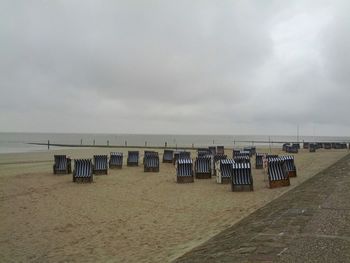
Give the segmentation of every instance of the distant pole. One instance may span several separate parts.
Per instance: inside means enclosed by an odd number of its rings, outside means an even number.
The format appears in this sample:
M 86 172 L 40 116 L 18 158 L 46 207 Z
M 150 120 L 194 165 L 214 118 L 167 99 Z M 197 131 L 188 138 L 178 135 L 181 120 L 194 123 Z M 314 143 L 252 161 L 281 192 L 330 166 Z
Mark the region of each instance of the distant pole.
M 271 147 L 271 139 L 269 135 L 269 144 L 270 154 L 272 152 Z
M 194 143 L 192 143 L 192 148 L 194 148 Z
M 165 142 L 165 148 L 167 148 L 167 142 Z
M 297 143 L 299 143 L 299 124 L 297 124 Z
M 50 148 L 50 140 L 48 140 L 48 151 Z
M 107 140 L 107 146 L 109 146 L 109 140 Z
M 81 138 L 80 144 L 82 145 L 83 141 Z
M 125 148 L 127 145 L 127 141 L 125 139 Z
M 93 141 L 93 145 L 95 146 L 95 138 Z
M 147 141 L 145 141 L 145 147 L 147 147 Z
M 213 140 L 213 146 L 215 143 L 214 138 Z

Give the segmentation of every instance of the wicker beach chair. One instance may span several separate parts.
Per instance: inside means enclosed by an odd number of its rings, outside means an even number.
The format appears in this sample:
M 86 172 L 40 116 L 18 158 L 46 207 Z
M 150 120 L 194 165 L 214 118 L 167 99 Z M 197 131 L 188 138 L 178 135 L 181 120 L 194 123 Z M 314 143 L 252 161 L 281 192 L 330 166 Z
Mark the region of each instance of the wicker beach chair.
M 309 142 L 303 142 L 303 147 L 304 149 L 308 149 L 309 147 Z
M 164 150 L 163 157 L 163 163 L 173 163 L 173 158 L 174 160 L 173 154 L 174 156 L 174 151 L 172 150 Z
M 108 174 L 108 156 L 106 155 L 95 155 L 93 156 L 94 162 L 93 169 L 93 173 L 96 175 Z
M 289 153 L 298 153 L 298 150 L 299 148 L 293 144 L 292 146 L 288 145 L 287 147 L 286 145 L 286 152 Z
M 69 174 L 72 172 L 71 169 L 71 159 L 67 157 L 65 156 L 67 155 L 54 155 L 54 159 L 53 172 L 55 174 Z
M 250 157 L 245 155 L 241 155 L 243 156 L 237 156 L 234 158 L 233 158 L 236 164 L 237 163 L 250 163 Z
M 310 142 L 309 147 L 309 152 L 316 152 L 316 147 L 317 149 L 316 144 L 311 143 L 313 144 L 311 144 Z M 332 147 L 333 149 L 333 146 Z
M 294 156 L 280 156 L 282 157 L 279 157 L 285 161 L 286 169 L 287 173 L 289 177 L 296 177 L 297 175 L 297 173 L 295 164 L 294 160 Z
M 159 157 L 158 152 L 149 152 L 145 155 L 144 162 L 144 172 L 159 172 Z
M 90 159 L 77 159 L 75 160 L 74 161 L 73 181 L 74 182 L 89 182 L 89 183 L 93 182 L 93 167 L 92 160 Z
M 253 191 L 253 180 L 251 172 L 251 167 L 250 163 L 233 163 L 232 166 L 231 187 L 231 191 Z
M 194 182 L 193 169 L 193 164 L 192 159 L 178 159 L 176 163 L 176 171 L 177 183 L 192 183 Z
M 127 164 L 127 166 L 138 166 L 139 164 L 139 151 L 128 151 Z
M 290 182 L 286 167 L 285 161 L 281 158 L 269 158 L 268 161 L 268 172 L 269 187 L 272 188 L 281 187 L 290 185 Z
M 230 184 L 231 181 L 232 169 L 234 161 L 233 159 L 221 159 L 223 160 L 219 160 L 216 164 L 217 169 L 216 170 L 216 177 L 217 183 L 222 184 Z
M 197 157 L 197 159 L 195 161 L 195 177 L 198 179 L 210 179 L 211 177 L 211 158 L 210 156 L 207 156 L 203 157 Z
M 121 169 L 123 165 L 123 153 L 121 152 L 112 152 L 110 153 L 109 168 L 114 169 L 112 168 L 116 168 Z

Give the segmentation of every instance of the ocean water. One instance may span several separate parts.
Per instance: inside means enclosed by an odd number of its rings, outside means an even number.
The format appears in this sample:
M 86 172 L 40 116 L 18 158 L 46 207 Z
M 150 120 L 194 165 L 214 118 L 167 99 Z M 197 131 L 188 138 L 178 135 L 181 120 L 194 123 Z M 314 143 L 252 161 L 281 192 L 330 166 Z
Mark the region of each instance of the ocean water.
M 234 147 L 239 148 L 244 146 L 259 145 L 269 146 L 268 141 L 277 142 L 288 142 L 297 141 L 297 136 L 277 136 L 255 135 L 189 135 L 135 134 L 77 134 L 55 133 L 0 133 L 0 153 L 13 153 L 26 152 L 47 151 L 47 146 L 41 145 L 32 145 L 27 143 L 47 143 L 49 139 L 51 144 L 88 145 L 107 145 L 108 140 L 110 146 L 124 146 L 126 142 L 128 146 L 164 146 L 166 141 L 168 147 L 178 148 L 185 147 L 207 147 L 213 145 L 222 145 L 226 147 Z M 313 142 L 315 141 L 350 142 L 350 137 L 323 137 L 299 136 L 299 141 Z M 280 147 L 281 143 L 271 143 L 271 147 Z M 265 141 L 263 144 L 256 141 Z M 50 146 L 50 149 L 58 148 Z

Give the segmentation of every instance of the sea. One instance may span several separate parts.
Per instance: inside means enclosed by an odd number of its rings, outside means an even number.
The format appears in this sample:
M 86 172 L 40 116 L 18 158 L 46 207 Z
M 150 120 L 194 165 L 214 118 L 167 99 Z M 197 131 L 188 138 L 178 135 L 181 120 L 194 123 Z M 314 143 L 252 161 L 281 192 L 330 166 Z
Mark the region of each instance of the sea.
M 227 147 L 231 147 L 240 148 L 246 146 L 265 146 L 280 147 L 282 142 L 349 142 L 350 137 L 306 136 L 252 135 L 181 135 L 159 134 L 100 134 L 70 133 L 0 133 L 0 153 L 12 153 L 33 152 L 48 151 L 47 145 L 35 145 L 29 143 L 42 143 L 47 144 L 49 140 L 51 144 L 78 145 L 89 146 L 87 145 L 132 146 L 142 146 L 162 147 L 166 145 L 170 148 L 192 147 L 195 148 L 221 145 Z M 63 147 L 50 146 L 50 149 L 58 149 Z M 70 148 L 68 145 L 64 148 Z

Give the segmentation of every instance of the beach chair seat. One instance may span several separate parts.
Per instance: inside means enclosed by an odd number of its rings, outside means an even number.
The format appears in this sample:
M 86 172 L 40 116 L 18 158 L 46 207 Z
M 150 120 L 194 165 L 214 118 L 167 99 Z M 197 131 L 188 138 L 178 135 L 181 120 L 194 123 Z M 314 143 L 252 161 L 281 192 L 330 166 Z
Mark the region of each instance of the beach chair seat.
M 65 155 L 54 155 L 53 173 L 56 174 L 69 174 L 72 172 L 71 169 L 71 159 Z
M 174 151 L 172 150 L 164 150 L 163 157 L 163 163 L 173 163 L 173 162 L 174 156 L 173 158 Z
M 232 165 L 231 186 L 231 190 L 234 191 L 253 191 L 253 180 L 251 172 L 251 164 L 249 163 L 233 163 Z
M 127 164 L 127 166 L 138 166 L 139 164 L 139 151 L 128 151 Z
M 121 169 L 123 165 L 123 153 L 121 152 L 112 152 L 110 153 L 109 168 L 113 169 L 114 168 Z
M 74 182 L 93 182 L 93 167 L 92 160 L 90 159 L 75 159 L 74 162 L 73 181 Z
M 281 158 L 285 161 L 286 169 L 287 173 L 289 177 L 296 177 L 297 175 L 296 167 L 295 164 L 294 160 L 294 156 L 281 156 Z
M 211 156 L 205 156 L 203 157 L 197 157 L 197 159 L 195 161 L 195 177 L 198 179 L 210 179 L 211 177 Z
M 159 172 L 159 157 L 158 152 L 149 152 L 145 155 L 144 162 L 144 172 Z
M 216 179 L 217 183 L 222 184 L 230 184 L 231 180 L 232 172 L 232 165 L 234 162 L 234 160 L 232 159 L 221 159 L 216 162 L 216 168 L 217 166 L 216 173 Z
M 97 175 L 108 174 L 108 156 L 106 155 L 94 155 L 93 158 L 94 162 L 93 163 L 93 173 Z
M 268 171 L 267 171 L 269 183 L 269 187 L 272 188 L 281 187 L 290 185 L 290 182 L 286 167 L 285 161 L 281 158 L 277 158 L 269 158 L 268 161 Z
M 193 164 L 192 159 L 178 159 L 176 163 L 176 173 L 177 183 L 192 183 L 194 182 L 193 169 Z

